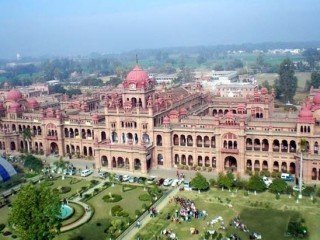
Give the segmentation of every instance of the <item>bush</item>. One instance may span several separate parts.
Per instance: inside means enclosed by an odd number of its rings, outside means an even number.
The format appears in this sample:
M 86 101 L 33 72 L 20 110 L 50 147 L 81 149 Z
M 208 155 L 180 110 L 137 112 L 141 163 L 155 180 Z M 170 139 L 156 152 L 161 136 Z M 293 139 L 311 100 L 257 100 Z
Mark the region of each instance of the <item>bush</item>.
M 276 172 L 274 170 L 271 174 L 271 177 L 274 178 L 280 178 L 281 177 L 281 173 L 280 172 Z
M 315 190 L 316 190 L 314 187 L 308 186 L 306 188 L 302 190 L 302 195 L 305 196 L 310 196 L 315 194 Z
M 2 233 L 4 234 L 2 235 L 6 236 L 10 236 L 12 233 L 10 231 L 6 231 Z
M 117 216 L 128 217 L 129 215 L 128 213 L 124 211 L 122 207 L 120 205 L 116 205 L 111 208 L 111 212 L 112 216 Z
M 247 189 L 248 183 L 246 180 L 238 179 L 235 181 L 234 182 L 234 187 L 240 189 Z
M 234 186 L 234 175 L 232 173 L 228 173 L 225 175 L 222 173 L 220 173 L 218 177 L 218 178 L 217 182 L 219 187 L 222 187 L 230 189 L 230 188 Z
M 135 214 L 136 216 L 140 216 L 141 215 L 141 211 L 137 209 L 136 211 L 135 209 Z
M 269 191 L 273 193 L 285 193 L 285 192 L 287 188 L 287 184 L 284 180 L 280 178 L 275 178 L 277 179 L 274 179 L 272 183 L 271 183 L 269 187 Z
M 43 167 L 43 163 L 40 159 L 35 157 L 32 155 L 28 155 L 22 158 L 24 158 L 24 166 L 27 168 L 36 172 L 40 172 Z
M 257 174 L 256 174 L 252 176 L 251 176 L 248 183 L 248 187 L 247 185 L 248 190 L 253 191 L 261 192 L 265 191 L 267 187 L 266 186 L 266 185 L 261 177 Z
M 210 179 L 209 182 L 211 187 L 214 187 L 216 184 L 216 180 L 214 179 Z
M 99 182 L 98 180 L 94 180 L 94 179 L 90 181 L 91 186 L 97 185 Z
M 81 236 L 74 236 L 76 237 L 71 237 L 70 240 L 84 240 L 85 238 Z
M 197 173 L 195 177 L 191 180 L 190 185 L 192 188 L 197 190 L 204 191 L 209 189 L 209 183 L 204 176 L 199 173 Z
M 122 196 L 117 194 L 113 194 L 109 195 L 105 195 L 103 198 L 104 201 L 107 202 L 111 203 L 118 202 L 122 200 Z
M 260 176 L 264 176 L 269 177 L 271 176 L 271 173 L 267 170 L 263 170 L 260 172 Z
M 0 232 L 4 229 L 6 225 L 4 224 L 0 224 Z
M 151 195 L 150 195 L 146 193 L 145 194 L 141 194 L 139 197 L 139 200 L 142 201 L 152 201 L 152 199 Z
M 306 226 L 304 226 L 304 220 L 300 218 L 294 219 L 295 218 L 291 218 L 288 224 L 287 233 L 288 236 L 296 238 L 306 238 L 308 235 L 308 231 Z
M 60 193 L 63 194 L 67 193 L 71 191 L 71 187 L 67 186 L 64 186 L 60 188 Z

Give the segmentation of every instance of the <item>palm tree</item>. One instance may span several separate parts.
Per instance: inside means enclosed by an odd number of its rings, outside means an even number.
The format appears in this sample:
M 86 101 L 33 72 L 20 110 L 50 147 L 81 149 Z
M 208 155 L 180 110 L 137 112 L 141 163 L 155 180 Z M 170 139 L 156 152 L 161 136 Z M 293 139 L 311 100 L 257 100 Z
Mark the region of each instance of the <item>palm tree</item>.
M 22 135 L 23 139 L 26 143 L 27 141 L 27 151 L 29 154 L 30 150 L 30 144 L 29 144 L 31 140 L 33 135 L 32 134 L 30 130 L 30 128 L 25 128 L 24 130 L 23 128 Z
M 302 170 L 303 156 L 303 152 L 304 154 L 307 150 L 308 143 L 307 142 L 305 138 L 302 138 L 300 141 L 299 146 L 300 144 L 300 156 L 299 173 L 299 198 L 302 198 Z
M 70 163 L 69 161 L 64 161 L 61 156 L 60 158 L 57 162 L 56 160 L 53 164 L 56 166 L 56 169 L 61 169 L 62 173 L 62 177 L 64 180 L 64 176 L 63 173 L 65 169 L 67 169 Z

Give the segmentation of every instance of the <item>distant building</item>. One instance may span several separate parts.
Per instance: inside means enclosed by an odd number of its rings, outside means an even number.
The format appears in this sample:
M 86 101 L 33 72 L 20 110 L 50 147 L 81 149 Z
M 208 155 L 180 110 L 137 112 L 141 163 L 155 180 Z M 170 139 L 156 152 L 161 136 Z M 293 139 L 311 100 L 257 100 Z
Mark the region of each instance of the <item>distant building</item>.
M 157 84 L 161 84 L 163 83 L 170 84 L 174 83 L 172 82 L 177 79 L 177 74 L 151 74 L 148 76 L 154 78 L 154 80 L 155 80 Z
M 50 86 L 52 86 L 60 84 L 60 80 L 49 80 L 51 81 L 47 81 L 47 84 Z

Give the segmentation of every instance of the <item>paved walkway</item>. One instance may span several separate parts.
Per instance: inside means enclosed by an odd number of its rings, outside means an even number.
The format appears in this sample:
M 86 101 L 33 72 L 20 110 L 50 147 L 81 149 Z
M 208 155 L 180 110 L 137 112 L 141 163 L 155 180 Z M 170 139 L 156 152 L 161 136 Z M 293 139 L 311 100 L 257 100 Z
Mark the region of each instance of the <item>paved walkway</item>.
M 132 229 L 128 232 L 127 232 L 125 236 L 121 236 L 117 239 L 126 240 L 133 240 L 141 228 L 142 228 L 148 224 L 152 218 L 151 219 L 150 214 L 148 214 L 143 217 L 145 218 L 139 219 L 141 224 L 140 228 L 135 227 L 131 228 Z M 179 188 L 176 188 L 166 196 L 156 207 L 157 211 L 162 211 L 168 204 L 171 198 L 172 198 L 176 195 L 179 190 Z M 135 226 L 136 223 L 133 223 L 133 226 Z
M 82 198 L 79 196 L 77 197 L 71 201 L 70 202 L 81 205 L 85 210 L 85 212 L 83 216 L 75 222 L 74 222 L 63 227 L 59 230 L 62 232 L 68 231 L 78 227 L 85 223 L 89 221 L 93 215 L 94 212 L 92 210 L 89 205 L 81 201 Z M 102 182 L 89 189 L 81 195 L 83 196 L 86 194 L 91 194 L 93 193 L 95 188 L 99 188 L 103 186 L 105 182 L 106 181 L 102 181 Z

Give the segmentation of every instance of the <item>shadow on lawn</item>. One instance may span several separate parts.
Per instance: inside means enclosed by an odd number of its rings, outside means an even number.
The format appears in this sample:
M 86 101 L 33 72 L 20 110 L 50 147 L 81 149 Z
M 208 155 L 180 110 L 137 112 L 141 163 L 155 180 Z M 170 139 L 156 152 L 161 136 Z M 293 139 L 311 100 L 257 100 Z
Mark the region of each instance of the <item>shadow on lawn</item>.
M 251 233 L 256 232 L 261 234 L 263 239 L 269 239 L 286 240 L 288 239 L 285 235 L 289 221 L 293 217 L 299 217 L 300 213 L 293 211 L 284 211 L 272 209 L 245 208 L 241 211 L 240 216 L 240 221 L 245 224 Z M 244 237 L 249 235 L 249 233 L 245 233 L 233 227 L 229 227 L 228 233 L 236 233 L 240 236 Z

